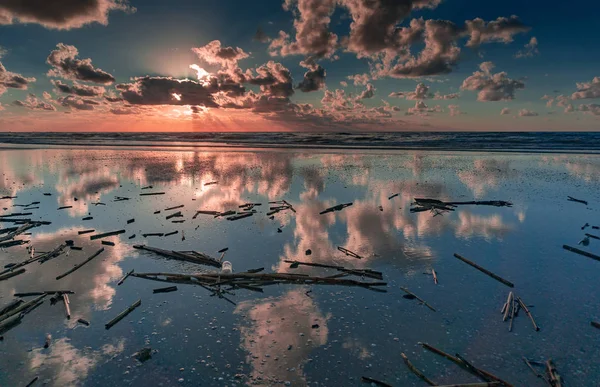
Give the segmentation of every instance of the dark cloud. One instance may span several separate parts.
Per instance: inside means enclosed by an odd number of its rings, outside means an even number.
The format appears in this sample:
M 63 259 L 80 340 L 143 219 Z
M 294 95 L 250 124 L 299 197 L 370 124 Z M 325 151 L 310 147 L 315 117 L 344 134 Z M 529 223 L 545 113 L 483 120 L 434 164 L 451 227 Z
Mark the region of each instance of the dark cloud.
M 312 61 L 308 60 L 300 63 L 300 65 L 308 69 L 304 76 L 303 80 L 298 84 L 297 88 L 304 92 L 310 92 L 319 90 L 325 87 L 325 83 L 326 73 L 325 69 L 321 66 Z
M 259 27 L 258 27 L 256 32 L 253 38 L 253 40 L 257 41 L 261 43 L 267 43 L 271 40 L 269 36 Z
M 595 77 L 591 82 L 581 83 L 577 83 L 577 89 L 578 91 L 572 94 L 571 99 L 576 100 L 581 99 L 596 98 L 600 98 L 600 77 Z
M 56 107 L 53 105 L 44 101 L 40 100 L 33 94 L 29 94 L 24 101 L 19 100 L 13 101 L 13 105 L 26 108 L 31 110 L 50 111 L 56 111 Z
M 507 77 L 507 73 L 503 72 L 492 74 L 491 71 L 494 67 L 493 62 L 483 62 L 480 66 L 481 71 L 477 71 L 472 75 L 463 81 L 461 88 L 464 90 L 479 91 L 477 98 L 478 101 L 492 101 L 511 100 L 515 98 L 515 91 L 521 89 L 525 89 L 525 84 L 519 80 L 514 80 Z
M 396 26 L 409 15 L 413 9 L 428 8 L 434 8 L 441 3 L 441 0 L 340 0 L 340 4 L 348 9 L 353 20 L 350 26 L 350 33 L 347 46 L 349 50 L 356 53 L 360 56 L 367 56 L 389 48 L 397 48 L 400 44 L 399 34 Z
M 294 27 L 296 31 L 295 41 L 292 42 L 289 35 L 280 30 L 279 36 L 271 42 L 269 47 L 271 55 L 279 55 L 283 56 L 299 54 L 321 58 L 322 57 L 331 57 L 335 51 L 338 39 L 337 35 L 329 31 L 330 18 L 334 11 L 336 6 L 336 0 L 285 0 L 284 9 L 289 10 L 295 5 L 298 11 L 298 16 L 294 23 Z
M 135 12 L 135 8 L 131 7 L 126 0 L 22 0 L 0 0 L 0 24 L 27 23 L 33 23 L 40 24 L 47 28 L 58 29 L 65 29 L 78 28 L 91 23 L 99 23 L 104 25 L 108 25 L 108 15 L 110 11 L 116 11 Z
M 28 88 L 28 84 L 37 80 L 34 78 L 28 78 L 16 73 L 11 72 L 6 69 L 0 61 L 0 97 L 9 88 L 25 90 Z
M 212 95 L 220 90 L 204 84 L 189 80 L 179 80 L 168 77 L 151 77 L 147 76 L 134 79 L 134 83 L 122 84 L 117 84 L 117 89 L 121 90 L 121 95 L 125 101 L 132 104 L 147 105 L 200 105 L 210 107 L 218 107 Z
M 77 110 L 90 111 L 96 109 L 93 107 L 100 104 L 96 101 L 88 99 L 82 99 L 71 95 L 64 97 L 60 97 L 56 100 L 61 106 L 71 108 Z
M 112 75 L 100 69 L 93 66 L 91 59 L 77 59 L 78 51 L 76 47 L 59 43 L 56 50 L 53 50 L 47 58 L 47 63 L 54 67 L 48 72 L 48 76 L 55 77 L 61 77 L 67 79 L 85 81 L 99 84 L 108 85 L 112 84 L 116 80 Z
M 596 116 L 600 116 L 600 105 L 598 104 L 583 104 L 578 107 L 578 110 Z M 572 104 L 571 107 L 572 109 Z
M 263 93 L 271 96 L 284 97 L 288 97 L 294 94 L 293 81 L 290 70 L 281 64 L 273 61 L 270 61 L 256 69 L 258 76 L 248 79 L 249 84 L 258 85 Z
M 486 23 L 483 19 L 479 18 L 470 21 L 466 21 L 466 29 L 470 38 L 466 45 L 469 47 L 477 47 L 483 43 L 492 42 L 500 42 L 509 43 L 513 41 L 513 36 L 520 33 L 524 33 L 530 30 L 530 28 L 522 23 L 518 18 L 519 17 L 513 15 L 509 18 L 503 17 L 499 17 L 495 20 Z
M 98 86 L 89 86 L 81 84 L 75 82 L 71 85 L 66 84 L 59 80 L 53 80 L 52 83 L 60 92 L 67 94 L 72 94 L 84 97 L 94 97 L 103 95 L 106 91 L 104 87 Z
M 370 82 L 366 86 L 365 90 L 364 90 L 358 95 L 356 99 L 358 100 L 369 99 L 374 97 L 376 89 L 375 88 Z

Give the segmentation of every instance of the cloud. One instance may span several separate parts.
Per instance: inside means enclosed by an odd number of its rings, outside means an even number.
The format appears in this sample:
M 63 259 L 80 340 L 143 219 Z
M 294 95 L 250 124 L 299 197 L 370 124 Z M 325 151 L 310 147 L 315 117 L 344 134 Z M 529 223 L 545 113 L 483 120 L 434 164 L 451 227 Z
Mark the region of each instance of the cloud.
M 461 98 L 459 93 L 453 93 L 444 95 L 440 94 L 442 93 L 436 92 L 433 97 L 433 99 L 438 100 L 448 100 Z
M 67 94 L 72 94 L 85 97 L 94 97 L 103 95 L 106 91 L 104 87 L 98 86 L 89 86 L 81 84 L 74 82 L 72 86 L 68 85 L 59 80 L 52 80 L 51 83 L 61 92 Z
M 600 98 L 600 77 L 595 77 L 591 82 L 587 83 L 576 83 L 578 91 L 571 95 L 571 99 L 576 100 L 581 99 L 596 98 Z
M 507 77 L 507 73 L 503 72 L 492 74 L 491 71 L 494 67 L 493 62 L 483 62 L 480 66 L 481 71 L 477 71 L 462 82 L 461 89 L 466 90 L 479 91 L 477 98 L 478 101 L 492 101 L 511 100 L 515 98 L 514 94 L 516 90 L 525 88 L 525 84 L 519 80 L 514 80 Z
M 11 72 L 6 69 L 0 61 L 0 96 L 5 93 L 8 88 L 11 88 L 25 90 L 28 88 L 28 84 L 37 80 L 34 78 L 28 78 L 16 73 Z
M 68 107 L 73 109 L 78 110 L 90 111 L 95 109 L 94 106 L 101 104 L 96 101 L 89 99 L 84 99 L 73 96 L 74 95 L 68 95 L 70 96 L 62 97 L 58 98 L 57 101 L 60 105 L 64 107 Z
M 526 109 L 521 109 L 520 111 L 519 109 L 518 115 L 521 117 L 532 117 L 540 115 L 536 112 Z
M 136 12 L 135 8 L 130 6 L 126 0 L 90 0 L 84 1 L 62 0 L 45 1 L 29 0 L 4 0 L 0 2 L 0 24 L 27 23 L 35 23 L 51 29 L 61 29 L 65 30 L 82 27 L 87 24 L 96 23 L 107 25 L 109 12 L 113 11 Z
M 396 26 L 409 15 L 413 9 L 430 8 L 436 8 L 442 0 L 399 0 L 395 1 L 385 0 L 340 0 L 340 4 L 348 9 L 353 20 L 350 26 L 350 33 L 347 44 L 348 50 L 357 53 L 359 57 L 373 54 L 389 48 L 396 48 L 400 46 L 399 35 Z
M 325 69 L 311 60 L 310 60 L 300 62 L 300 65 L 308 69 L 309 69 L 304 75 L 304 79 L 298 84 L 297 88 L 304 92 L 308 92 L 315 91 L 319 90 L 325 87 L 325 83 L 326 73 Z
M 539 55 L 538 45 L 538 41 L 536 37 L 532 37 L 529 42 L 530 43 L 525 44 L 524 49 L 525 50 L 520 50 L 515 54 L 515 58 L 528 58 Z
M 375 88 L 371 83 L 369 83 L 366 85 L 366 89 L 361 92 L 362 93 L 357 96 L 357 100 L 360 100 L 373 98 L 373 97 L 375 94 L 376 89 Z
M 253 40 L 257 41 L 261 43 L 268 43 L 271 39 L 259 26 L 253 38 Z
M 237 62 L 241 60 L 249 57 L 249 54 L 239 47 L 222 47 L 220 40 L 214 40 L 204 46 L 197 48 L 192 48 L 192 51 L 202 60 L 210 64 L 218 64 L 225 68 L 235 66 L 237 66 Z
M 441 112 L 442 110 L 440 105 L 436 105 L 435 107 L 429 107 L 425 102 L 421 100 L 417 100 L 414 107 L 408 109 L 405 115 L 415 115 L 426 116 L 430 115 L 427 113 L 430 113 Z
M 583 105 L 579 105 L 578 110 L 582 112 L 596 116 L 600 116 L 600 105 L 598 104 L 581 104 Z
M 338 39 L 337 35 L 329 31 L 329 26 L 331 18 L 336 6 L 336 0 L 285 0 L 284 9 L 289 10 L 296 4 L 298 12 L 298 16 L 294 21 L 294 29 L 296 30 L 295 41 L 291 42 L 290 37 L 287 33 L 280 31 L 279 36 L 271 42 L 269 48 L 271 56 L 279 55 L 284 56 L 301 54 L 317 58 L 330 57 L 334 54 L 337 44 Z
M 408 100 L 419 100 L 428 99 L 433 96 L 429 91 L 429 87 L 422 83 L 417 84 L 414 92 L 393 92 L 389 94 L 389 97 L 401 98 L 405 98 Z
M 354 85 L 356 86 L 361 85 L 365 86 L 368 82 L 370 78 L 369 74 L 364 73 L 362 74 L 358 74 L 347 76 L 347 79 L 352 80 Z
M 502 115 L 506 115 L 510 114 L 511 110 L 508 108 L 503 108 L 500 113 Z
M 99 84 L 108 85 L 112 84 L 116 80 L 112 75 L 100 69 L 93 66 L 91 59 L 75 59 L 79 52 L 75 46 L 58 43 L 56 49 L 51 52 L 47 59 L 47 63 L 54 67 L 46 74 L 51 77 L 60 77 L 67 79 L 85 81 Z
M 461 112 L 460 109 L 459 105 L 450 104 L 449 106 L 448 104 L 449 114 L 451 116 L 457 116 L 466 113 Z
M 53 105 L 44 101 L 40 100 L 33 94 L 29 94 L 26 98 L 25 101 L 17 100 L 13 102 L 13 105 L 26 108 L 31 110 L 48 111 L 56 111 L 56 107 Z
M 530 30 L 530 28 L 522 23 L 518 18 L 519 17 L 513 15 L 509 18 L 503 17 L 499 17 L 495 20 L 487 23 L 480 17 L 470 21 L 466 21 L 466 28 L 470 37 L 469 41 L 467 42 L 466 46 L 471 47 L 477 47 L 486 42 L 498 42 L 509 43 L 513 41 L 513 36 L 519 33 L 524 33 Z
M 340 85 L 343 87 L 347 87 L 348 85 L 349 84 L 345 81 L 340 81 Z
M 258 76 L 251 78 L 247 81 L 251 84 L 260 86 L 261 91 L 265 94 L 272 96 L 284 97 L 288 97 L 294 94 L 291 72 L 284 66 L 280 63 L 270 61 L 256 69 Z

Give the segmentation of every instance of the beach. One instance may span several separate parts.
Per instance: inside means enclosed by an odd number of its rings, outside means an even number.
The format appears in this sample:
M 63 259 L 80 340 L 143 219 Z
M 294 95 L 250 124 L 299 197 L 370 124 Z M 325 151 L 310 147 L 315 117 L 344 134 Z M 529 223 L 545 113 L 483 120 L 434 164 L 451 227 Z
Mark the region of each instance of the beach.
M 600 363 L 595 359 L 600 331 L 589 323 L 600 320 L 597 278 L 600 262 L 563 249 L 564 244 L 600 255 L 600 241 L 592 238 L 588 246 L 577 245 L 587 233 L 600 236 L 599 208 L 600 156 L 584 150 L 566 154 L 561 148 L 528 152 L 430 150 L 303 148 L 207 146 L 120 146 L 106 142 L 99 146 L 6 144 L 1 152 L 0 207 L 0 217 L 15 213 L 32 213 L 21 217 L 44 222 L 19 238 L 30 242 L 0 250 L 0 267 L 29 259 L 28 248 L 47 253 L 68 240 L 81 250 L 66 248 L 63 254 L 44 263 L 29 263 L 22 274 L 0 281 L 0 308 L 12 301 L 14 293 L 69 289 L 70 320 L 65 317 L 64 300 L 51 305 L 50 296 L 5 334 L 0 344 L 0 386 L 22 386 L 36 377 L 50 386 L 163 385 L 246 385 L 339 386 L 362 385 L 361 377 L 370 377 L 397 386 L 425 386 L 404 364 L 401 353 L 437 384 L 474 383 L 481 380 L 447 360 L 423 349 L 418 343 L 427 343 L 452 355 L 458 353 L 473 364 L 517 386 L 545 386 L 527 366 L 522 357 L 544 362 L 552 358 L 560 375 L 570 386 L 593 386 L 600 378 Z M 262 292 L 239 288 L 227 293 L 216 293 L 202 286 L 157 282 L 133 276 L 116 285 L 128 272 L 196 274 L 217 269 L 134 249 L 137 244 L 173 251 L 196 251 L 218 259 L 223 248 L 235 274 L 264 267 L 264 273 L 292 273 L 323 277 L 339 274 L 335 269 L 300 265 L 294 269 L 287 260 L 382 272 L 385 285 L 377 292 L 368 287 L 278 284 L 261 288 Z M 498 200 L 510 202 L 512 206 L 460 205 L 450 211 L 410 212 L 415 198 L 430 198 L 448 202 Z M 540 328 L 537 332 L 523 309 L 513 319 L 511 332 L 500 311 L 511 290 L 524 300 Z M 239 212 L 244 203 L 253 203 L 246 218 L 230 220 L 196 211 Z M 513 289 L 453 257 L 457 253 L 514 284 Z M 104 325 L 140 298 L 142 304 L 107 331 Z M 61 280 L 55 279 L 103 248 L 104 252 Z M 131 356 L 146 346 L 152 349 L 151 359 L 142 362 Z M 406 297 L 402 287 L 410 290 L 434 309 Z M 125 229 L 118 235 L 92 240 L 89 236 Z M 353 203 L 340 211 L 320 212 L 343 203 Z M 153 293 L 153 289 L 176 285 L 174 292 Z M 2 217 L 2 229 L 15 226 Z M 284 208 L 268 216 L 271 206 Z M 566 200 L 569 195 L 589 204 Z M 358 281 L 376 281 L 365 277 L 352 277 Z M 338 246 L 358 255 L 344 254 Z

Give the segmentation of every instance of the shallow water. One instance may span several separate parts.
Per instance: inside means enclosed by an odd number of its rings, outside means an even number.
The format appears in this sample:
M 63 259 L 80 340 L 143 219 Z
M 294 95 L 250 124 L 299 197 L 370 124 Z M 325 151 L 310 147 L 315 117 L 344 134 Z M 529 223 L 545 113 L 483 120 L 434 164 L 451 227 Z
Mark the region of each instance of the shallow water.
M 477 365 L 519 386 L 544 386 L 523 363 L 522 356 L 538 360 L 552 359 L 569 386 L 595 386 L 600 378 L 599 345 L 600 331 L 590 326 L 590 320 L 600 320 L 597 274 L 600 262 L 561 249 L 563 244 L 576 246 L 586 232 L 600 234 L 591 228 L 580 230 L 585 223 L 598 224 L 600 161 L 599 155 L 518 154 L 381 151 L 236 150 L 200 148 L 192 151 L 44 149 L 0 151 L 0 196 L 18 196 L 0 201 L 1 214 L 23 211 L 11 205 L 41 202 L 29 218 L 53 222 L 31 230 L 31 245 L 39 252 L 51 250 L 69 238 L 82 248 L 42 264 L 30 264 L 24 274 L 0 282 L 0 307 L 8 303 L 15 292 L 71 289 L 71 320 L 66 320 L 62 301 L 52 307 L 48 301 L 25 317 L 21 324 L 5 333 L 0 345 L 0 386 L 22 386 L 37 376 L 49 385 L 196 385 L 275 384 L 339 386 L 360 385 L 360 376 L 368 376 L 400 387 L 425 385 L 403 365 L 402 352 L 431 379 L 440 384 L 476 382 L 475 378 L 450 362 L 421 348 L 417 342 L 426 342 L 449 353 L 459 353 Z M 121 287 L 116 283 L 127 271 L 189 273 L 211 268 L 169 260 L 131 248 L 136 243 L 168 249 L 200 251 L 218 258 L 220 248 L 229 247 L 226 257 L 237 272 L 264 266 L 269 271 L 332 275 L 334 270 L 301 267 L 293 270 L 283 260 L 310 261 L 383 271 L 388 293 L 348 287 L 282 285 L 266 287 L 263 294 L 240 290 L 229 296 L 235 306 L 199 287 L 179 284 L 177 293 L 153 294 L 151 290 L 167 285 L 130 276 Z M 511 289 L 453 257 L 455 251 L 516 284 L 514 289 L 531 307 L 541 331 L 535 332 L 522 310 L 511 333 L 499 312 Z M 443 215 L 408 212 L 415 196 L 451 200 L 509 200 L 514 207 L 463 206 Z M 226 211 L 246 202 L 263 202 L 254 216 L 233 222 L 204 215 L 191 219 L 197 209 Z M 108 239 L 116 246 L 105 246 L 76 231 L 92 228 L 101 233 L 123 228 L 128 232 Z M 0 265 L 28 259 L 25 245 L 0 250 Z M 268 201 L 286 199 L 298 212 L 281 212 L 272 221 L 266 216 Z M 107 332 L 103 325 L 140 297 L 142 305 Z M 61 281 L 54 279 L 103 246 L 106 252 Z M 185 223 L 177 224 L 165 219 L 165 208 L 182 204 Z M 399 286 L 405 286 L 432 305 L 436 312 L 403 297 Z M 142 365 L 130 356 L 146 345 L 157 351 Z M 323 209 L 347 201 L 355 204 L 339 212 L 318 215 Z M 140 197 L 141 187 L 150 185 L 167 195 Z M 174 236 L 142 238 L 142 233 L 180 231 Z M 363 255 L 361 261 L 338 252 L 338 245 Z M 567 194 L 589 201 L 589 206 L 566 201 Z M 600 242 L 593 240 L 585 250 L 600 254 Z M 46 334 L 52 334 L 51 347 L 43 349 Z M 440 284 L 425 273 L 435 268 Z M 91 322 L 89 328 L 76 322 L 79 317 Z M 128 201 L 113 202 L 115 196 L 130 197 Z

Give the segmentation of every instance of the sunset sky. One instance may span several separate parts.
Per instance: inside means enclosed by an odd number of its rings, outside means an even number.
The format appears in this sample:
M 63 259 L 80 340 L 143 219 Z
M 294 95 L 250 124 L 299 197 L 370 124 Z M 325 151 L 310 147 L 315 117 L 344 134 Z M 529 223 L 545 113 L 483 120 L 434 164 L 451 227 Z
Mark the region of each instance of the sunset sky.
M 533 0 L 478 1 L 468 0 L 270 0 L 258 1 L 168 0 L 57 0 L 53 2 L 0 0 L 0 131 L 232 131 L 535 130 L 598 130 L 600 121 L 600 53 L 595 23 L 600 12 L 600 2 L 587 0 L 574 3 Z

